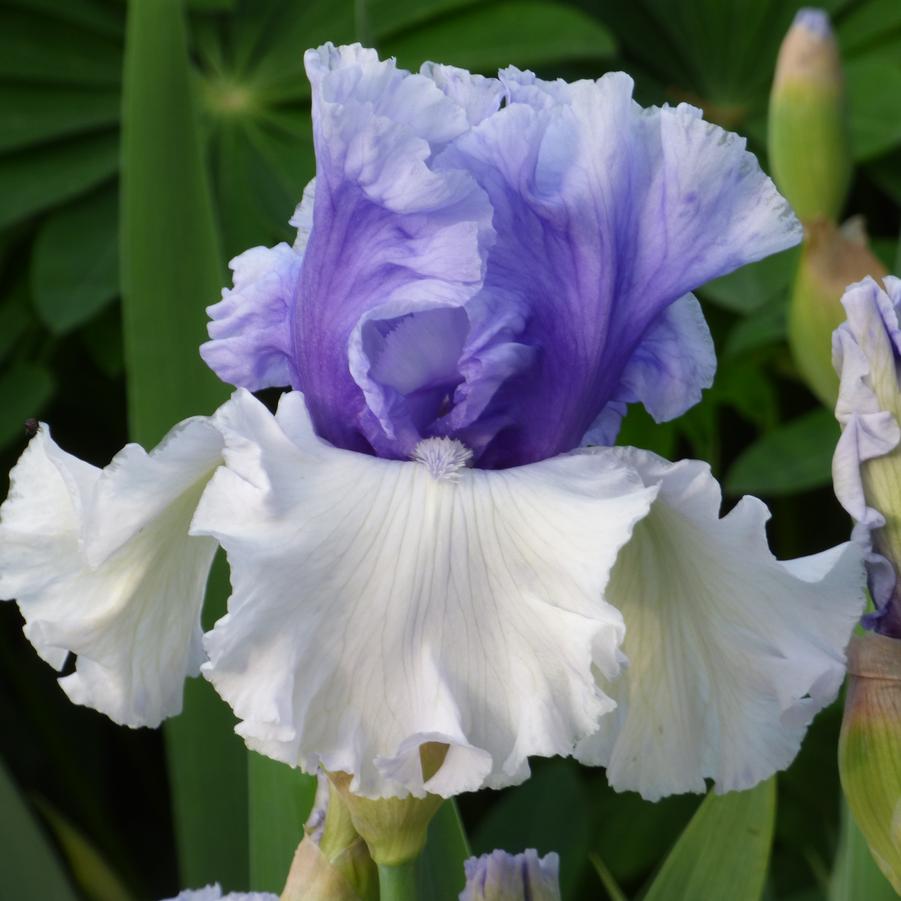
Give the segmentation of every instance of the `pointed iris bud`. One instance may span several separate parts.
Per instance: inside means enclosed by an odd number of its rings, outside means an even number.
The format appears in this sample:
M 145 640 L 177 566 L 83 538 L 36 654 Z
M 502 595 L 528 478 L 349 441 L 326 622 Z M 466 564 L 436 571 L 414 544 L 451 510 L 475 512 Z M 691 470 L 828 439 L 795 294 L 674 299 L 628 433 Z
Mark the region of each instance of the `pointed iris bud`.
M 381 867 L 397 867 L 414 860 L 424 847 L 429 823 L 443 802 L 441 797 L 429 793 L 422 797 L 386 798 L 375 800 L 358 796 L 351 791 L 352 776 L 345 773 L 329 773 L 331 784 L 345 805 L 354 829 L 365 840 L 372 858 Z M 420 758 L 423 781 L 427 781 L 440 769 L 448 750 L 448 745 L 428 741 L 420 747 Z
M 776 182 L 794 208 L 799 218 L 806 223 L 823 218 L 834 221 L 842 209 L 850 179 L 852 167 L 846 108 L 844 81 L 838 49 L 827 14 L 820 10 L 806 8 L 799 11 L 783 42 L 779 55 L 770 99 L 769 118 L 769 155 Z
M 795 363 L 804 381 L 813 393 L 827 406 L 833 407 L 838 393 L 839 381 L 832 364 L 831 345 L 833 332 L 845 318 L 841 297 L 847 285 L 859 281 L 868 275 L 879 279 L 888 273 L 871 251 L 862 219 L 855 216 L 840 228 L 825 220 L 809 223 L 805 230 L 805 240 L 790 303 L 788 327 L 789 342 Z
M 295 853 L 286 883 L 280 901 L 378 901 L 378 882 L 376 870 L 365 843 L 353 827 L 348 810 L 339 793 L 332 789 L 328 778 L 320 774 L 316 801 L 304 829 L 305 834 Z
M 897 892 L 901 893 L 901 641 L 882 635 L 867 633 L 853 638 L 848 653 L 849 680 L 839 748 L 839 763 L 842 785 L 853 815 L 868 844 L 876 863 Z
M 552 852 L 541 859 L 533 848 L 515 856 L 499 850 L 476 858 L 471 858 L 465 862 L 466 884 L 459 901 L 560 901 L 559 874 L 559 859 L 557 854 Z

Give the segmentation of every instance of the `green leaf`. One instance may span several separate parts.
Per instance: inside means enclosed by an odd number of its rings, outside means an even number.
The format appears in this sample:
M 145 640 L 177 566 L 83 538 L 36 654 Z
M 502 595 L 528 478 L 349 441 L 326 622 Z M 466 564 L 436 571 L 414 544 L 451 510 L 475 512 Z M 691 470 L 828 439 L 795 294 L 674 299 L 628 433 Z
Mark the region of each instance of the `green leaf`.
M 1 448 L 16 439 L 25 440 L 24 424 L 27 420 L 39 417 L 45 406 L 53 396 L 55 388 L 54 380 L 50 372 L 44 367 L 33 363 L 23 362 L 15 365 L 0 375 L 0 444 Z
M 846 804 L 843 799 L 842 806 L 840 839 L 829 887 L 828 901 L 895 901 L 897 895 L 874 861 L 866 841 L 854 821 Z
M 29 12 L 39 12 L 44 20 L 58 19 L 116 39 L 120 41 L 124 31 L 124 4 L 111 3 L 107 0 L 4 0 L 4 5 L 17 8 Z
M 0 209 L 0 227 L 5 226 L 85 193 L 109 179 L 117 170 L 119 162 L 119 145 L 117 133 L 109 131 L 7 154 L 0 156 L 0 196 L 4 197 Z
M 451 799 L 444 802 L 430 823 L 426 846 L 417 861 L 417 881 L 419 897 L 433 901 L 457 901 L 465 883 L 464 862 L 471 854 L 466 836 L 455 801 Z
M 4 764 L 0 761 L 0 872 L 0 901 L 22 901 L 26 899 L 45 899 L 49 901 L 77 901 L 77 897 L 70 885 L 57 856 L 19 792 Z
M 496 849 L 518 852 L 533 847 L 542 855 L 555 850 L 561 856 L 561 886 L 564 897 L 573 892 L 587 870 L 587 858 L 592 846 L 592 825 L 590 797 L 580 777 L 580 769 L 570 761 L 554 758 L 536 765 L 530 779 L 521 785 L 505 791 L 481 821 L 472 839 L 474 854 L 484 854 Z
M 498 68 L 513 63 L 520 67 L 539 66 L 561 61 L 582 59 L 595 60 L 611 57 L 616 47 L 609 31 L 597 21 L 574 7 L 544 0 L 501 0 L 495 3 L 486 3 L 383 40 L 384 54 L 397 56 L 399 63 L 408 68 L 417 68 L 424 60 L 435 60 L 477 71 L 493 72 Z
M 779 295 L 776 299 L 755 310 L 744 319 L 738 322 L 730 332 L 723 353 L 723 358 L 733 357 L 782 342 L 787 338 L 787 311 L 785 298 Z
M 775 781 L 771 779 L 749 791 L 728 793 L 724 795 L 709 794 L 677 842 L 645 896 L 643 901 L 691 901 L 725 898 L 735 901 L 758 901 L 762 894 L 766 876 L 775 820 L 776 796 Z
M 797 267 L 799 252 L 796 247 L 743 267 L 728 275 L 707 283 L 697 292 L 706 300 L 733 312 L 741 314 L 748 314 L 786 295 Z
M 53 333 L 62 334 L 89 320 L 118 294 L 118 258 L 117 235 L 118 191 L 112 185 L 71 205 L 59 209 L 45 219 L 35 241 L 31 265 L 32 289 L 36 308 L 42 320 Z
M 830 410 L 817 409 L 764 435 L 738 457 L 727 474 L 725 485 L 727 491 L 735 495 L 747 493 L 774 496 L 789 495 L 828 484 L 831 480 L 831 461 L 839 435 L 839 428 Z
M 131 435 L 147 447 L 155 444 L 174 423 L 190 415 L 210 413 L 226 395 L 226 389 L 203 364 L 196 350 L 205 336 L 205 306 L 217 298 L 224 276 L 194 104 L 182 5 L 174 0 L 133 0 L 128 7 L 124 87 L 121 243 L 123 291 L 123 319 L 128 377 L 128 405 Z M 233 732 L 233 716 L 204 680 L 188 680 L 183 714 L 166 724 L 166 736 L 182 884 L 196 886 L 218 881 L 228 889 L 248 886 L 247 795 L 247 755 L 240 740 Z M 205 618 L 215 618 L 223 613 L 228 581 L 223 568 L 216 564 L 208 587 Z
M 4 123 L 0 134 L 0 152 L 5 152 L 56 139 L 108 127 L 119 122 L 120 92 L 110 89 L 86 89 L 64 86 L 42 86 L 1 84 L 0 89 L 0 120 Z
M 111 867 L 82 833 L 57 810 L 47 802 L 43 802 L 39 805 L 58 840 L 72 871 L 74 880 L 89 901 L 130 901 L 132 896 Z
M 595 854 L 590 854 L 590 860 L 609 897 L 610 901 L 628 901 L 628 899 L 616 881 L 612 873 L 599 855 Z
M 850 60 L 845 67 L 849 104 L 849 116 L 854 156 L 859 161 L 869 160 L 889 151 L 901 144 L 901 53 L 896 50 L 886 53 L 870 55 Z
M 854 4 L 841 18 L 837 27 L 837 35 L 842 52 L 847 55 L 859 54 L 873 47 L 877 47 L 888 38 L 901 36 L 901 5 L 895 0 L 865 0 Z
M 317 787 L 317 778 L 250 751 L 248 757 L 250 819 L 250 884 L 255 891 L 279 893 L 283 889 L 296 847 L 303 837 L 303 826 L 312 809 Z
M 472 7 L 480 3 L 484 4 L 485 0 L 419 0 L 415 3 L 411 3 L 406 0 L 368 0 L 366 6 L 369 21 L 377 38 L 381 38 L 396 32 L 414 27 L 430 20 L 465 7 Z
M 15 283 L 0 305 L 0 361 L 4 360 L 15 347 L 27 330 L 36 320 L 29 301 L 27 281 L 23 278 Z
M 7 81 L 105 86 L 116 86 L 120 81 L 122 60 L 121 41 L 65 20 L 43 14 L 39 10 L 27 11 L 7 8 L 0 10 L 0 78 Z

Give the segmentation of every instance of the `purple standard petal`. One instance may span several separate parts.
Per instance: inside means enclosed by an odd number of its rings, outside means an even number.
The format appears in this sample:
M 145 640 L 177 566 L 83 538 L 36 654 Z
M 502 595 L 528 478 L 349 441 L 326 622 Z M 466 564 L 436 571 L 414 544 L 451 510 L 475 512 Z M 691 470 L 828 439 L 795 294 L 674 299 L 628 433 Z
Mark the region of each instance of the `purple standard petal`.
M 667 397 L 657 413 L 683 409 L 709 380 L 709 365 L 699 366 L 694 381 L 679 370 L 674 381 L 669 365 L 647 366 L 658 354 L 661 330 L 673 332 L 673 322 L 660 323 L 668 306 L 702 283 L 797 242 L 801 231 L 787 204 L 745 148 L 745 141 L 702 120 L 699 111 L 687 106 L 643 110 L 632 101 L 632 80 L 618 72 L 594 82 L 544 82 L 513 69 L 501 74 L 508 91 L 508 105 L 456 141 L 443 157 L 451 165 L 468 167 L 492 200 L 496 239 L 490 251 L 484 291 L 519 311 L 527 324 L 516 340 L 537 349 L 534 366 L 500 388 L 485 413 L 503 409 L 514 425 L 499 433 L 482 455 L 480 466 L 505 466 L 548 457 L 577 445 L 608 404 L 636 397 L 639 380 L 641 399 Z M 616 407 L 605 416 L 609 436 Z M 466 442 L 465 427 L 457 436 Z M 652 345 L 639 352 L 645 339 Z
M 901 638 L 901 605 L 897 596 L 895 570 L 901 559 L 901 543 L 897 523 L 901 502 L 901 463 L 897 451 L 901 438 L 901 389 L 898 374 L 901 357 L 901 328 L 898 321 L 901 310 L 901 279 L 886 277 L 883 288 L 870 276 L 848 287 L 842 299 L 847 319 L 833 334 L 833 362 L 841 381 L 835 413 L 843 429 L 833 458 L 833 478 L 836 497 L 856 522 L 853 537 L 866 550 L 870 589 L 877 611 L 864 619 L 867 626 Z
M 215 308 L 205 357 L 223 378 L 252 389 L 281 380 L 303 391 L 317 432 L 338 447 L 408 458 L 424 437 L 453 437 L 467 444 L 480 468 L 502 468 L 554 456 L 587 440 L 613 442 L 627 404 L 641 401 L 660 422 L 683 413 L 711 382 L 715 363 L 710 336 L 691 290 L 706 281 L 795 243 L 801 234 L 795 218 L 739 138 L 703 121 L 693 107 L 643 109 L 631 100 L 632 81 L 620 73 L 574 84 L 545 82 L 511 68 L 497 81 L 431 62 L 412 75 L 364 48 L 326 46 L 305 55 L 312 88 L 317 177 L 314 191 L 295 216 L 299 245 L 276 248 L 252 280 L 236 267 L 236 288 Z

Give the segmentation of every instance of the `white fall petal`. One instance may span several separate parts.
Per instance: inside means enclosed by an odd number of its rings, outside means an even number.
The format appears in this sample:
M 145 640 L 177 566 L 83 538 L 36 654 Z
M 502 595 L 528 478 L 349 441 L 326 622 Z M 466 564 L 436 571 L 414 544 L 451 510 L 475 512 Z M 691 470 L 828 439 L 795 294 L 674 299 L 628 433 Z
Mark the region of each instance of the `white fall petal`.
M 386 460 L 334 448 L 314 436 L 300 393 L 284 395 L 276 418 L 244 391 L 215 417 L 226 441 L 226 464 L 211 480 L 194 518 L 194 533 L 214 536 L 228 552 L 233 589 L 228 612 L 204 638 L 209 660 L 202 669 L 241 719 L 238 730 L 252 749 L 313 772 L 319 766 L 353 774 L 352 790 L 369 798 L 431 792 L 442 795 L 519 782 L 528 775 L 527 755 L 567 755 L 613 706 L 594 676 L 613 679 L 619 672 L 623 617 L 602 599 L 609 571 L 637 521 L 647 512 L 655 491 L 613 457 L 574 455 L 503 471 L 465 469 L 456 458 L 443 479 L 434 455 L 422 455 L 431 464 Z M 450 746 L 443 766 L 424 782 L 418 748 L 429 741 Z
M 60 450 L 43 424 L 11 474 L 11 494 L 0 510 L 0 598 L 16 599 L 26 623 L 25 633 L 43 659 L 60 670 L 71 652 L 78 656 L 74 672 L 59 681 L 71 700 L 102 712 L 121 725 L 154 726 L 181 709 L 184 678 L 198 673 L 202 655 L 200 613 L 206 581 L 216 546 L 210 538 L 188 537 L 189 524 L 201 492 L 222 458 L 222 439 L 206 419 L 196 418 L 181 423 L 149 454 L 137 445 L 127 445 L 103 471 Z
M 627 626 L 623 650 L 630 664 L 616 683 L 600 678 L 601 689 L 618 702 L 615 711 L 602 719 L 598 733 L 581 744 L 576 755 L 586 763 L 605 766 L 612 787 L 637 791 L 650 801 L 677 792 L 705 791 L 705 779 L 712 779 L 718 792 L 747 789 L 792 762 L 812 716 L 835 698 L 845 673 L 844 650 L 865 602 L 860 551 L 848 543 L 814 556 L 783 562 L 773 557 L 766 540 L 767 507 L 755 498 L 746 497 L 720 519 L 721 492 L 707 465 L 693 460 L 673 464 L 647 452 L 624 448 L 599 452 L 617 455 L 660 490 L 649 514 L 639 525 L 614 567 L 606 598 L 622 612 Z

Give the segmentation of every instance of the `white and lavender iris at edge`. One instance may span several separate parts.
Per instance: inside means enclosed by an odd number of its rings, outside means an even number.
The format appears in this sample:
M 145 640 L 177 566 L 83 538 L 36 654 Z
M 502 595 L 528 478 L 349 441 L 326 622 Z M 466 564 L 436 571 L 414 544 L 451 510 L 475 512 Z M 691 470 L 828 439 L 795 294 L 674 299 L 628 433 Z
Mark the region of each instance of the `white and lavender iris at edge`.
M 709 123 L 692 107 L 642 109 L 622 72 L 578 83 L 548 82 L 512 68 L 491 79 L 432 63 L 412 75 L 364 48 L 324 46 L 305 55 L 312 88 L 317 175 L 295 213 L 296 243 L 249 250 L 233 261 L 234 285 L 214 307 L 203 359 L 238 391 L 214 415 L 181 422 L 150 454 L 132 444 L 101 471 L 64 453 L 43 426 L 15 468 L 0 528 L 0 595 L 17 599 L 37 653 L 57 668 L 76 653 L 75 671 L 60 681 L 68 696 L 130 726 L 155 725 L 180 710 L 183 678 L 202 672 L 234 710 L 247 746 L 290 765 L 351 773 L 353 791 L 369 797 L 456 793 L 522 782 L 532 755 L 568 755 L 605 768 L 612 786 L 654 799 L 674 792 L 745 789 L 790 764 L 814 714 L 834 698 L 844 676 L 845 646 L 864 604 L 861 551 L 849 543 L 800 560 L 778 561 L 766 544 L 766 506 L 747 497 L 721 518 L 721 490 L 704 462 L 670 462 L 640 449 L 612 446 L 627 403 L 641 402 L 658 421 L 678 416 L 696 402 L 715 375 L 712 342 L 693 288 L 799 241 L 801 227 L 741 139 Z M 229 556 L 232 590 L 227 614 L 205 635 L 199 618 L 207 574 L 217 542 Z M 424 780 L 418 750 L 426 741 L 448 746 L 441 769 Z M 275 415 L 250 392 L 285 387 Z

